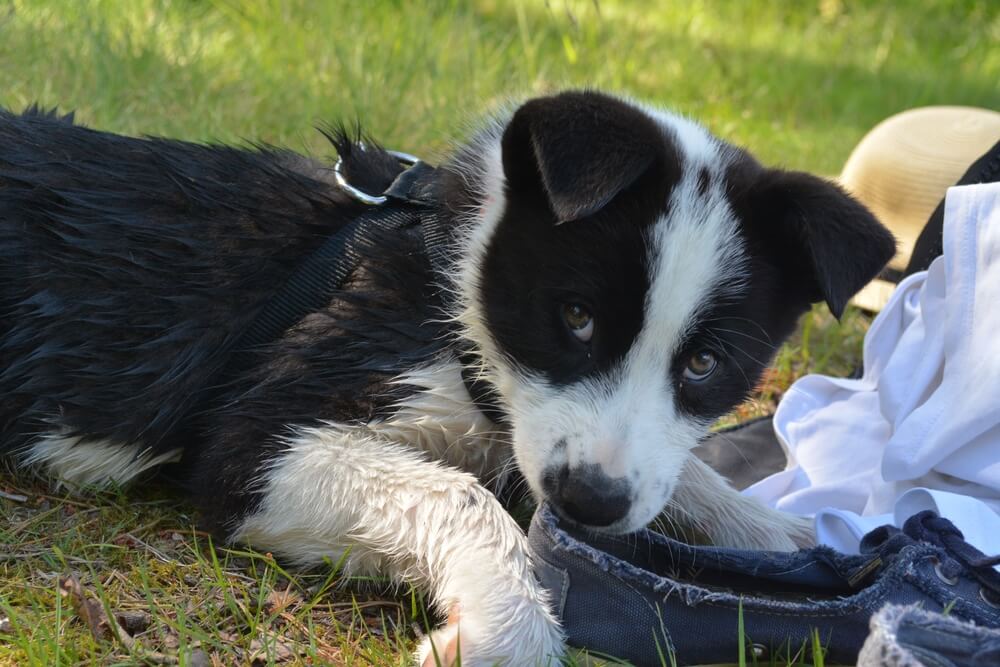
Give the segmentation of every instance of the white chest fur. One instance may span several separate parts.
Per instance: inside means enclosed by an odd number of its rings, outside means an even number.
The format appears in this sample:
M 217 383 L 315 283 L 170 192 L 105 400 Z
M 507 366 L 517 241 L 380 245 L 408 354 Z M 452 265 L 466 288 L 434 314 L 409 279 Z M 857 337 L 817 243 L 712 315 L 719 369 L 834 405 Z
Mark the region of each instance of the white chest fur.
M 441 361 L 398 377 L 393 383 L 413 387 L 413 394 L 397 404 L 397 411 L 392 417 L 369 425 L 371 431 L 389 440 L 414 447 L 426 452 L 433 458 L 475 475 L 483 483 L 489 485 L 500 484 L 512 465 L 512 449 L 509 429 L 490 420 L 479 411 L 472 401 L 461 377 L 461 368 L 456 361 Z

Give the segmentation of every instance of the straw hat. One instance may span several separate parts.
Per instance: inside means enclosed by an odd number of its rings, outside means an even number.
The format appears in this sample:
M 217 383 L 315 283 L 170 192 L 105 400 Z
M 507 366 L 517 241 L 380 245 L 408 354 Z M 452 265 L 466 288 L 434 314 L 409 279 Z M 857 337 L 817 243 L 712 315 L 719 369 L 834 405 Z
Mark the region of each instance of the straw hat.
M 953 106 L 938 106 L 913 109 L 892 116 L 873 128 L 854 149 L 840 176 L 840 183 L 866 205 L 896 236 L 899 250 L 888 267 L 901 271 L 906 267 L 919 234 L 949 187 L 955 184 L 973 163 L 1000 139 L 1000 113 L 980 108 Z M 867 310 L 876 311 L 883 307 L 895 286 L 892 282 L 877 279 L 864 288 L 854 299 L 855 304 Z

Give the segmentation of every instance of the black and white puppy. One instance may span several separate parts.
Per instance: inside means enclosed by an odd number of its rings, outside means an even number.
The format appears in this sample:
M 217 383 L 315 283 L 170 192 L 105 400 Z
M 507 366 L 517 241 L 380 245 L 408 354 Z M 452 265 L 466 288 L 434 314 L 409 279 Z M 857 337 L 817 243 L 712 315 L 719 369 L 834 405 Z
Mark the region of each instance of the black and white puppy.
M 20 462 L 76 487 L 125 482 L 160 467 L 191 496 L 214 531 L 308 566 L 349 551 L 348 570 L 383 572 L 425 587 L 451 622 L 431 637 L 442 656 L 454 653 L 459 635 L 464 664 L 533 664 L 562 654 L 560 629 L 531 573 L 525 537 L 492 492 L 517 469 L 535 494 L 583 524 L 614 533 L 639 529 L 667 510 L 721 545 L 789 550 L 811 541 L 810 521 L 770 510 L 741 496 L 689 453 L 712 422 L 748 395 L 776 347 L 813 302 L 825 301 L 836 315 L 893 254 L 893 239 L 863 207 L 829 182 L 801 173 L 769 169 L 687 119 L 594 92 L 569 92 L 530 101 L 488 126 L 437 172 L 438 216 L 447 234 L 446 267 L 430 263 L 419 227 L 383 234 L 332 300 L 262 347 L 240 373 L 219 385 L 223 354 L 306 256 L 365 209 L 337 186 L 329 166 L 273 148 L 243 149 L 109 135 L 44 112 L 0 113 L 0 447 Z M 338 139 L 350 181 L 367 191 L 381 192 L 401 170 L 394 158 Z M 490 387 L 503 417 L 478 409 L 462 371 Z

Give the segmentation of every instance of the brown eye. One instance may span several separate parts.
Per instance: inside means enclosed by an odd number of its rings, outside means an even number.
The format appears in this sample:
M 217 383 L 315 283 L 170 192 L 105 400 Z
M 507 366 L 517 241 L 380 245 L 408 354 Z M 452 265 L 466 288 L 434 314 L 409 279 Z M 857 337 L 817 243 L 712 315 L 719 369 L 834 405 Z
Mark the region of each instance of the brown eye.
M 700 350 L 691 356 L 688 360 L 683 372 L 683 375 L 686 379 L 694 381 L 702 381 L 712 374 L 716 369 L 718 365 L 718 361 L 714 353 L 708 350 Z
M 573 334 L 582 342 L 589 342 L 592 338 L 594 326 L 593 319 L 589 311 L 583 306 L 577 303 L 567 303 L 562 306 L 562 315 L 563 319 Z

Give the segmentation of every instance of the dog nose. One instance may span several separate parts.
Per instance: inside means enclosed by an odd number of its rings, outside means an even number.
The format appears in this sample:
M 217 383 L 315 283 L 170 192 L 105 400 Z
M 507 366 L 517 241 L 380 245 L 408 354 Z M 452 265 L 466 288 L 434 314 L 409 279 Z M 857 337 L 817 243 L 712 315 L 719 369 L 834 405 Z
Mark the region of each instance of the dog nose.
M 628 482 L 622 478 L 611 478 L 604 474 L 597 465 L 585 465 L 571 469 L 567 466 L 547 472 L 543 478 L 543 486 L 549 498 L 561 512 L 573 520 L 585 525 L 597 527 L 609 526 L 627 515 L 631 505 Z

